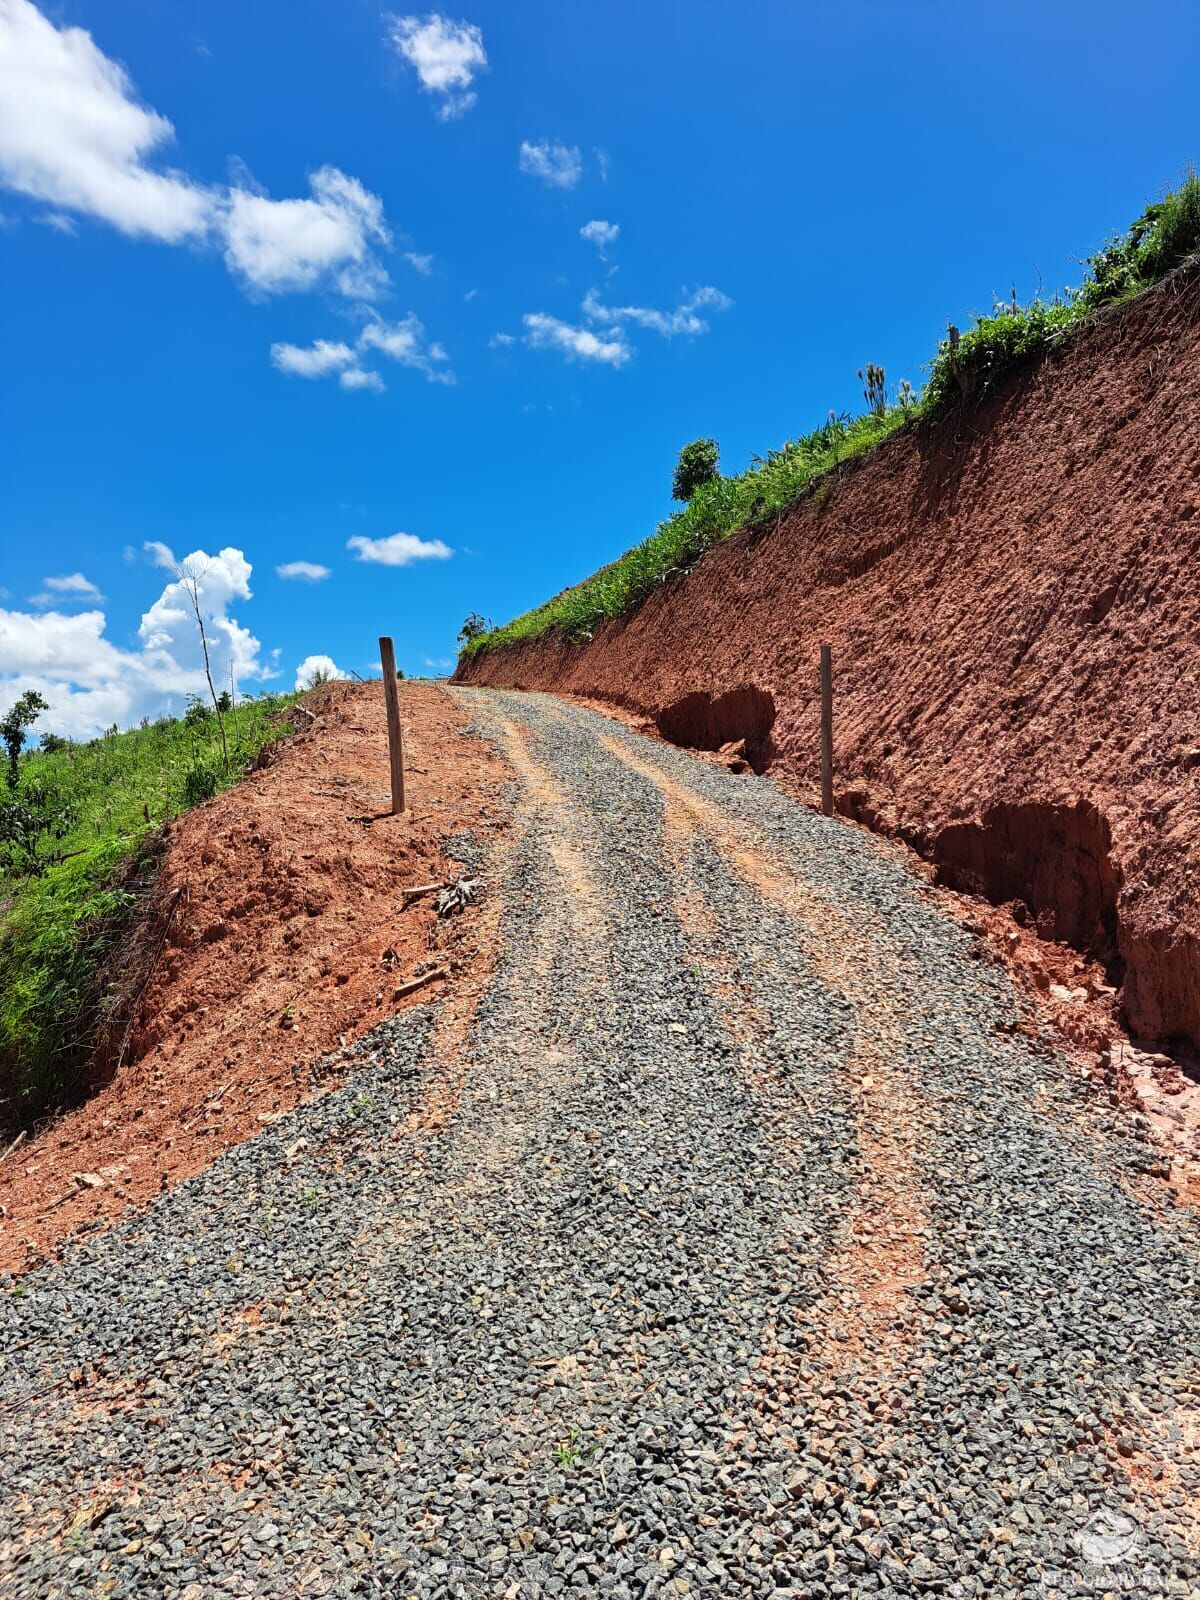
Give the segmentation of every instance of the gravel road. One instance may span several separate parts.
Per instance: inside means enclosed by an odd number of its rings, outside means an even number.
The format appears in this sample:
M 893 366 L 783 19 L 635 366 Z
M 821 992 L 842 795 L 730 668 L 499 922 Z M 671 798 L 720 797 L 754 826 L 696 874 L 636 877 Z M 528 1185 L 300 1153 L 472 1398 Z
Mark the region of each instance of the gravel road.
M 0 1593 L 7 1597 L 433 1596 L 1055 1596 L 1200 1594 L 1200 1231 L 1155 1175 L 1157 1158 L 1026 1013 L 1007 979 L 927 897 L 897 854 L 860 831 L 804 810 L 767 780 L 728 774 L 581 709 L 538 696 L 456 690 L 512 763 L 520 786 L 511 840 L 481 866 L 502 941 L 496 972 L 468 1025 L 448 1025 L 432 1007 L 405 1014 L 362 1040 L 352 1082 L 309 1102 L 109 1234 L 73 1247 L 63 1263 L 0 1286 Z

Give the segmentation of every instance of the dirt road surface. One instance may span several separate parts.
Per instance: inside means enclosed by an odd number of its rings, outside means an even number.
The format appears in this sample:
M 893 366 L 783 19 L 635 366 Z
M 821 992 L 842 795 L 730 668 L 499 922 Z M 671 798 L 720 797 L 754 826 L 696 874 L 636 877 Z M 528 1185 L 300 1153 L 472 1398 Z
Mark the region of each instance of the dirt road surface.
M 768 781 L 728 774 L 577 707 L 537 696 L 462 690 L 455 696 L 517 774 L 516 821 L 477 861 L 500 955 L 471 1013 L 423 1005 L 367 1033 L 343 1086 L 303 1104 L 110 1232 L 0 1290 L 0 1592 L 10 1596 L 673 1596 L 719 1597 L 1192 1595 L 1200 1584 L 1200 1331 L 1196 1216 L 1177 1207 L 1134 1123 L 1107 1106 L 964 930 L 940 913 L 888 845 L 801 807 Z

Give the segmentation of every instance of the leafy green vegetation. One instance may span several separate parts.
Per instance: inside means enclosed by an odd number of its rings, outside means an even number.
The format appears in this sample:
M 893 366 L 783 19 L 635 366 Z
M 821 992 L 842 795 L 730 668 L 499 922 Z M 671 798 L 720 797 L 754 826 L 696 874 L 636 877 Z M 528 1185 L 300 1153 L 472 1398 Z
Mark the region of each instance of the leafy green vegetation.
M 28 1120 L 62 1102 L 77 1089 L 80 1072 L 107 1026 L 127 953 L 123 948 L 133 909 L 153 882 L 162 822 L 238 780 L 266 746 L 292 730 L 285 715 L 294 695 L 242 701 L 223 715 L 230 753 L 226 767 L 215 713 L 195 701 L 181 719 L 163 718 L 122 734 L 113 730 L 84 744 L 45 737 L 42 749 L 19 755 L 16 785 L 0 783 L 0 1121 Z
M 902 380 L 891 403 L 883 369 L 870 362 L 859 373 L 867 409 L 859 418 L 831 415 L 821 427 L 752 462 L 746 473 L 724 479 L 716 474 L 716 443 L 705 439 L 684 448 L 676 471 L 675 494 L 690 502 L 658 525 L 656 532 L 608 566 L 539 607 L 498 628 L 460 633 L 463 660 L 486 650 L 533 639 L 555 628 L 571 639 L 587 639 L 602 621 L 628 613 L 671 577 L 691 569 L 707 551 L 742 526 L 764 521 L 802 497 L 819 477 L 846 460 L 869 451 L 912 420 L 935 425 L 960 404 L 981 399 L 1092 312 L 1141 292 L 1200 250 L 1200 178 L 1190 169 L 1178 188 L 1147 207 L 1127 233 L 1113 239 L 1089 259 L 1083 284 L 1051 299 L 998 304 L 963 334 L 951 327 L 935 353 L 923 393 Z M 713 476 L 706 481 L 682 482 L 685 455 L 710 445 Z
M 698 488 L 702 485 L 716 480 L 719 475 L 719 450 L 716 441 L 710 438 L 700 438 L 683 447 L 679 455 L 672 482 L 672 499 L 682 502 L 690 502 Z

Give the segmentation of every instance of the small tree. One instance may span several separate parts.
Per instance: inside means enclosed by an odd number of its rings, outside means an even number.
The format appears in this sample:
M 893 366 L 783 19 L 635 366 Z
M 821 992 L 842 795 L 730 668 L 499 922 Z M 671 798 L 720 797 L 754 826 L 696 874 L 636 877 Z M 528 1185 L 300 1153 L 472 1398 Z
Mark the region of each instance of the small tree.
M 704 484 L 716 480 L 718 476 L 719 450 L 716 441 L 710 438 L 700 438 L 683 447 L 679 455 L 672 480 L 672 494 L 674 499 L 689 503 L 697 489 Z
M 486 619 L 476 612 L 472 612 L 467 617 L 457 636 L 457 641 L 460 646 L 465 646 L 493 629 L 491 619 Z
M 0 721 L 0 737 L 7 753 L 9 788 L 15 795 L 19 776 L 19 759 L 25 740 L 25 730 L 33 724 L 39 714 L 49 708 L 45 699 L 36 691 L 28 691 L 19 698 Z

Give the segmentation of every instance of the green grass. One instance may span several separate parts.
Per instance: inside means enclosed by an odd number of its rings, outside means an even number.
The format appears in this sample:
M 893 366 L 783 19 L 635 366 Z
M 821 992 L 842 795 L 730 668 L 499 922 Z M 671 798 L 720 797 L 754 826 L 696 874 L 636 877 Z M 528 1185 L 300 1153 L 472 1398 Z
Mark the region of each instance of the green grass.
M 200 798 L 237 781 L 264 747 L 292 730 L 285 715 L 294 695 L 243 701 L 226 719 L 231 768 L 225 772 L 214 718 L 198 724 L 172 718 L 50 752 L 37 750 L 22 756 L 16 797 L 9 796 L 0 778 L 0 794 L 9 801 L 41 801 L 40 811 L 61 817 L 57 837 L 43 833 L 30 857 L 10 850 L 0 862 L 0 1121 L 28 1121 L 70 1098 L 105 1025 L 123 965 L 125 940 L 136 905 L 153 882 L 162 824 Z
M 605 568 L 513 621 L 468 640 L 459 655 L 465 661 L 484 651 L 535 639 L 553 630 L 571 640 L 586 641 L 601 622 L 628 614 L 664 583 L 695 565 L 710 549 L 741 527 L 762 521 L 799 500 L 819 478 L 844 461 L 868 452 L 912 420 L 935 426 L 963 403 L 981 400 L 1098 308 L 1130 298 L 1157 282 L 1200 249 L 1200 179 L 1190 170 L 1178 188 L 1147 208 L 1126 233 L 1111 240 L 1089 260 L 1082 284 L 1050 299 L 1038 298 L 1028 305 L 997 304 L 951 345 L 949 336 L 940 343 L 930 365 L 928 383 L 918 400 L 851 419 L 834 417 L 816 430 L 753 462 L 746 472 L 700 486 L 689 504 L 663 521 L 652 535 Z

